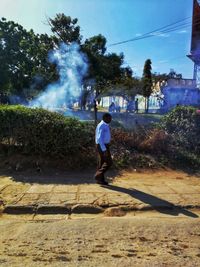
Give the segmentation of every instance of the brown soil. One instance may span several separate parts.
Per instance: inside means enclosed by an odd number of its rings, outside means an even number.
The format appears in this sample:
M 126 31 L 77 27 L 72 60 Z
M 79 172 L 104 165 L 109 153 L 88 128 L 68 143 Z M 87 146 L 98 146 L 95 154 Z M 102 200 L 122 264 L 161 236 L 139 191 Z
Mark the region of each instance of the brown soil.
M 0 225 L 1 237 L 0 260 L 1 266 L 79 266 L 84 267 L 103 266 L 118 266 L 122 267 L 143 266 L 189 266 L 194 267 L 200 266 L 200 218 L 193 219 L 184 217 L 175 218 L 168 216 L 153 212 L 145 212 L 141 213 L 129 214 L 124 217 L 104 217 L 101 215 L 91 217 L 86 215 L 67 217 L 63 215 L 51 215 L 45 216 L 39 215 L 34 218 L 30 216 L 24 217 L 4 215 L 1 219 Z

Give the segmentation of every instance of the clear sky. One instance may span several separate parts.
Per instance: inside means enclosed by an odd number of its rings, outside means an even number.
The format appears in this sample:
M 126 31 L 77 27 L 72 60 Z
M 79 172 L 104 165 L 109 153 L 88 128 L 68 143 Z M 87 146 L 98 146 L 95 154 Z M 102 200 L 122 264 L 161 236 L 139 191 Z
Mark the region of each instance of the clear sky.
M 109 47 L 110 44 L 137 37 L 141 35 L 182 19 L 188 18 L 187 22 L 191 22 L 193 0 L 0 0 L 0 16 L 19 23 L 28 30 L 32 28 L 37 33 L 50 33 L 49 27 L 46 23 L 46 17 L 53 17 L 58 13 L 63 13 L 77 19 L 81 29 L 81 33 L 84 39 L 102 33 L 107 39 L 108 52 L 123 52 L 125 56 L 125 63 L 131 66 L 135 74 L 141 76 L 145 60 L 149 57 L 152 61 L 153 72 L 168 73 L 171 68 L 182 74 L 186 78 L 192 78 L 193 68 L 193 64 L 186 56 L 190 52 L 191 34 L 191 23 L 187 27 L 183 27 L 174 32 L 171 32 L 145 39 Z

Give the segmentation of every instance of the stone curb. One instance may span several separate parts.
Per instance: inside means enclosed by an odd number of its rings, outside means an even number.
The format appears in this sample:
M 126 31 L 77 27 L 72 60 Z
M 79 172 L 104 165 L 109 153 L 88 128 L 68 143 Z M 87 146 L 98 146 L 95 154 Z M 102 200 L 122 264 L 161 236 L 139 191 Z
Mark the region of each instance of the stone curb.
M 16 205 L 7 205 L 3 208 L 2 213 L 13 214 L 79 214 L 83 213 L 88 214 L 96 214 L 105 212 L 111 209 L 121 211 L 123 212 L 140 211 L 165 210 L 182 209 L 200 209 L 200 205 L 184 205 L 186 206 L 180 205 L 165 205 L 161 206 L 161 205 L 156 206 L 144 205 L 118 205 L 100 206 L 88 204 L 77 204 L 72 206 L 62 205 L 55 205 L 57 204 L 51 205 L 20 205 L 14 204 Z
M 36 206 L 32 205 L 25 205 L 27 206 L 19 205 L 6 205 L 2 212 L 4 213 L 11 214 L 34 214 L 36 211 Z
M 37 205 L 39 206 L 33 205 L 19 205 L 15 204 L 17 205 L 6 205 L 2 211 L 2 213 L 13 214 L 73 214 L 71 213 L 78 214 L 84 213 L 91 214 L 97 214 L 105 211 L 103 208 L 99 206 L 88 204 L 77 204 L 73 206 L 59 205 Z
M 37 208 L 36 213 L 39 214 L 70 214 L 71 212 L 71 208 L 65 205 L 39 205 Z
M 102 207 L 94 205 L 88 204 L 79 204 L 72 206 L 71 211 L 71 213 L 82 214 L 80 213 L 96 214 L 103 212 L 105 210 Z

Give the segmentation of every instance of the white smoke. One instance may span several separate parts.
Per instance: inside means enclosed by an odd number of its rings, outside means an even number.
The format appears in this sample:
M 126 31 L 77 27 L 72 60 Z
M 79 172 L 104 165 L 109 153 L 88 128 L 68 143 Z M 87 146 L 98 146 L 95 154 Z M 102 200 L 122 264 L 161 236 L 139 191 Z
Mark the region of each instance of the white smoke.
M 85 75 L 87 71 L 87 59 L 85 55 L 81 52 L 78 44 L 74 43 L 70 45 L 66 45 L 65 43 L 61 43 L 58 49 L 52 50 L 49 54 L 49 62 L 56 64 L 57 71 L 59 75 L 59 80 L 56 82 L 47 86 L 43 93 L 42 93 L 35 99 L 30 103 L 30 106 L 35 107 L 41 107 L 49 109 L 63 106 L 65 104 L 67 105 L 76 100 L 80 97 L 82 80 Z

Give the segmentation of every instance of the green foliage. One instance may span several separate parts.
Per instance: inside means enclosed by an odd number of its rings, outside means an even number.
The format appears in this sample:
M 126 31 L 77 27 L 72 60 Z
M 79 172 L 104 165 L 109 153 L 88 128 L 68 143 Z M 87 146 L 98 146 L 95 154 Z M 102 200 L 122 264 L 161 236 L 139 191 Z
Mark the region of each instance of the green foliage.
M 57 39 L 54 40 L 58 43 L 61 41 L 67 44 L 74 42 L 80 43 L 81 39 L 80 32 L 80 28 L 77 24 L 78 20 L 77 18 L 73 19 L 69 16 L 66 16 L 66 15 L 62 13 L 63 14 L 56 14 L 55 18 L 49 18 L 48 22 L 51 27 L 52 32 L 56 34 L 57 38 Z
M 87 54 L 89 61 L 89 70 L 87 78 L 88 80 L 95 79 L 95 86 L 92 87 L 96 92 L 96 97 L 105 92 L 108 92 L 112 88 L 116 88 L 119 81 L 122 77 L 125 77 L 125 72 L 122 66 L 124 59 L 124 54 L 117 55 L 116 53 L 106 53 L 106 38 L 100 34 L 87 39 L 82 46 L 83 51 Z
M 151 64 L 152 64 L 150 59 L 147 59 L 145 62 L 143 72 L 142 83 L 142 87 L 143 95 L 145 98 L 145 112 L 148 113 L 149 99 L 150 96 L 152 92 L 152 79 L 151 68 L 152 70 Z
M 95 128 L 93 124 L 81 122 L 73 118 L 68 118 L 56 113 L 40 109 L 32 109 L 21 106 L 0 105 L 0 154 L 13 155 L 18 154 L 27 157 L 39 158 L 43 161 L 44 158 L 58 165 L 62 165 L 66 163 L 66 168 L 79 168 L 87 166 L 95 166 L 96 158 L 94 139 Z M 117 121 L 113 121 L 111 126 L 112 130 L 112 139 L 111 150 L 113 157 L 115 167 L 152 168 L 164 165 L 171 165 L 181 167 L 189 167 L 195 169 L 199 169 L 200 157 L 200 144 L 199 140 L 200 128 L 200 116 L 193 107 L 178 107 L 165 116 L 163 120 L 157 128 L 149 128 L 137 127 L 133 132 L 126 132 Z
M 73 118 L 67 118 L 59 114 L 41 109 L 32 109 L 21 106 L 0 106 L 0 142 L 3 144 L 8 145 L 10 150 L 11 149 L 21 153 L 25 153 L 35 155 L 40 155 L 57 158 L 70 157 L 76 157 L 77 153 L 80 156 L 86 150 L 87 146 L 93 146 L 93 136 L 89 130 L 89 126 Z
M 200 115 L 194 107 L 190 107 L 178 106 L 166 115 L 164 117 L 160 122 L 159 127 L 162 131 L 164 130 L 167 142 L 164 150 L 162 155 L 167 159 L 169 164 L 177 167 L 186 168 L 199 169 L 200 157 L 200 141 L 199 137 L 200 133 Z
M 143 83 L 143 96 L 145 97 L 149 97 L 151 95 L 152 91 L 152 79 L 151 68 L 152 70 L 151 65 L 151 60 L 149 59 L 148 58 L 145 62 L 144 68 L 143 71 L 143 75 L 142 79 Z
M 11 21 L 7 21 L 4 17 L 0 21 L 0 61 L 5 63 L 0 65 L 0 77 L 1 75 L 0 85 L 3 91 L 10 91 L 14 83 L 17 91 L 20 87 L 27 86 L 29 77 L 25 75 L 28 74 L 24 71 L 27 65 L 28 60 L 23 50 L 19 49 L 25 46 L 25 42 L 30 41 L 31 37 L 31 33 L 29 33 L 20 25 Z
M 31 92 L 33 89 L 38 90 L 45 87 L 46 84 L 51 81 L 56 77 L 55 70 L 49 62 L 48 64 L 48 54 L 49 50 L 53 48 L 53 40 L 46 34 L 39 35 L 34 33 L 33 30 L 27 31 L 20 25 L 12 21 L 8 21 L 3 18 L 0 21 L 0 61 L 5 63 L 0 66 L 0 88 L 2 92 L 12 95 L 18 95 L 23 96 L 26 98 L 32 97 L 36 94 Z M 39 86 L 39 83 L 35 81 L 36 76 L 41 81 Z
M 45 164 L 44 159 L 53 166 L 61 166 L 65 165 L 65 168 L 80 168 L 88 166 L 94 166 L 96 162 L 96 157 L 94 141 L 94 126 L 89 123 L 84 123 L 72 118 L 66 118 L 59 114 L 41 109 L 32 109 L 21 106 L 0 105 L 0 152 L 2 158 L 15 156 L 20 159 L 21 164 L 23 165 L 23 161 L 26 166 L 36 166 L 37 159 Z M 123 130 L 119 128 L 117 122 L 113 122 L 112 126 L 114 129 L 112 132 L 113 141 L 111 150 L 114 158 L 114 165 L 121 168 L 130 166 L 135 167 L 151 167 L 155 165 L 155 162 L 147 156 L 138 154 L 137 150 L 137 139 Z M 32 160 L 33 164 L 27 163 Z
M 195 108 L 179 106 L 164 116 L 160 123 L 148 129 L 144 129 L 140 127 L 129 133 L 122 130 L 114 130 L 112 134 L 113 140 L 114 155 L 116 160 L 116 164 L 120 166 L 141 166 L 146 167 L 151 166 L 155 166 L 155 162 L 157 162 L 157 167 L 160 164 L 174 167 L 185 168 L 183 169 L 189 168 L 193 170 L 199 170 L 200 158 L 200 115 Z M 147 156 L 151 154 L 151 157 Z
M 161 126 L 166 132 L 172 136 L 173 142 L 174 145 L 183 149 L 200 154 L 200 115 L 195 111 L 197 110 L 193 107 L 189 107 L 179 106 L 174 109 L 165 116 L 164 117 L 161 123 Z
M 91 37 L 91 38 L 85 40 L 85 42 L 83 46 L 85 50 L 89 53 L 93 54 L 94 55 L 104 55 L 106 51 L 106 39 L 103 35 L 99 34 L 99 35 Z

